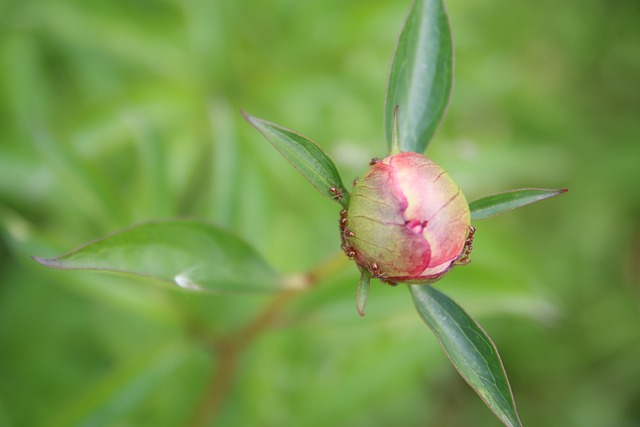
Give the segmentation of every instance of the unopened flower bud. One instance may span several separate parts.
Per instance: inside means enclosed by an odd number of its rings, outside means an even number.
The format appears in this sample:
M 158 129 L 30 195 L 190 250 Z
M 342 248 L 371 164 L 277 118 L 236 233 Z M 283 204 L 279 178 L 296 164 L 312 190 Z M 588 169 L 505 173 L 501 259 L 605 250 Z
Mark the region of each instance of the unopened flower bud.
M 347 212 L 341 216 L 347 220 L 341 222 L 342 247 L 363 268 L 367 269 L 372 275 L 390 283 L 430 283 L 439 279 L 459 260 L 467 261 L 470 242 L 470 213 L 467 201 L 457 185 L 439 165 L 420 154 L 412 152 L 403 152 L 372 162 L 371 168 L 358 182 L 353 191 Z

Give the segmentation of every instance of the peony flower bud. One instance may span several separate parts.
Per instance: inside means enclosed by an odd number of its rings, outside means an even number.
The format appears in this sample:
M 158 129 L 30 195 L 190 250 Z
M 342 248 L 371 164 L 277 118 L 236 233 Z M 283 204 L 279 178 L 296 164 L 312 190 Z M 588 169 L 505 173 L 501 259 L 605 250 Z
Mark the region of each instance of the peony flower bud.
M 468 203 L 458 186 L 444 170 L 432 160 L 414 152 L 403 152 L 378 160 L 373 159 L 371 168 L 357 183 L 352 193 L 348 209 L 342 212 L 341 225 L 342 247 L 346 254 L 355 259 L 361 268 L 367 269 L 372 275 L 390 283 L 431 283 L 439 279 L 457 263 L 467 263 L 474 229 L 470 225 L 470 213 Z

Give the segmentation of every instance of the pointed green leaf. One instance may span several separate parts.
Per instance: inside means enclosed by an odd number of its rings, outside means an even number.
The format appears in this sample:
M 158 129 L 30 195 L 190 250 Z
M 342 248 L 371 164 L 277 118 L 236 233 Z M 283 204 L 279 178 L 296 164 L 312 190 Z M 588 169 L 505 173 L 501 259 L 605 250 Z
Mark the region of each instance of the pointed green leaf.
M 518 189 L 484 197 L 470 203 L 471 220 L 476 220 L 485 219 L 506 211 L 512 210 L 529 204 L 565 193 L 568 189 Z
M 449 358 L 462 377 L 478 394 L 487 405 L 506 426 L 513 427 L 521 426 L 514 400 L 506 374 L 496 347 L 489 337 L 476 321 L 451 299 L 431 286 L 427 285 L 412 285 L 410 287 L 416 308 L 423 321 L 431 328 Z
M 251 116 L 245 112 L 242 112 L 246 120 L 252 125 L 322 194 L 337 201 L 345 207 L 348 206 L 349 193 L 342 183 L 339 173 L 333 161 L 321 148 L 312 141 L 296 132 L 267 121 L 262 120 Z
M 370 281 L 371 275 L 366 269 L 361 269 L 361 275 L 357 289 L 356 300 L 358 313 L 362 316 L 364 316 L 364 310 L 367 303 L 370 285 Z
M 147 223 L 98 239 L 60 257 L 46 259 L 34 257 L 36 261 L 49 268 L 76 270 L 99 270 L 126 273 L 155 279 L 175 285 L 188 290 L 218 293 L 235 293 L 277 291 L 284 286 L 275 273 L 259 255 L 248 245 L 228 232 L 214 226 L 195 221 L 181 220 L 173 220 Z
M 388 144 L 391 148 L 394 108 L 399 106 L 399 125 L 402 150 L 424 153 L 445 112 L 448 104 L 453 83 L 453 47 L 448 17 L 442 0 L 415 0 L 397 42 L 388 80 L 385 108 L 385 130 Z

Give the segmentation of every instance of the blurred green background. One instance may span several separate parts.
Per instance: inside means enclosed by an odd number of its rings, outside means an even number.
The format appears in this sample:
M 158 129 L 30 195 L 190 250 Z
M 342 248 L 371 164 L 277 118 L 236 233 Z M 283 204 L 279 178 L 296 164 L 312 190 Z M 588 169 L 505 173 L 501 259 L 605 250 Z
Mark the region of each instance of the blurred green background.
M 218 365 L 207 346 L 208 338 L 234 333 L 268 302 L 266 297 L 203 296 L 168 290 L 135 278 L 44 269 L 28 257 L 61 254 L 91 239 L 144 220 L 181 216 L 203 219 L 229 228 L 248 241 L 285 274 L 308 270 L 339 252 L 338 206 L 324 199 L 241 118 L 239 109 L 294 129 L 314 139 L 333 156 L 347 182 L 365 170 L 370 157 L 385 155 L 382 110 L 388 65 L 409 1 L 339 0 L 135 0 L 116 2 L 81 0 L 3 0 L 0 9 L 0 426 L 177 426 L 187 424 Z M 500 349 L 525 426 L 640 426 L 640 54 L 640 1 L 584 0 L 522 2 L 448 0 L 456 48 L 456 82 L 449 112 L 428 153 L 458 181 L 469 199 L 518 187 L 570 187 L 567 195 L 478 223 L 472 263 L 437 284 L 480 321 Z M 496 426 L 500 424 L 458 375 L 414 310 L 408 290 L 373 284 L 365 319 L 355 309 L 356 268 L 345 260 L 339 271 L 288 306 L 277 326 L 256 339 L 238 361 L 237 374 L 215 424 L 221 426 Z

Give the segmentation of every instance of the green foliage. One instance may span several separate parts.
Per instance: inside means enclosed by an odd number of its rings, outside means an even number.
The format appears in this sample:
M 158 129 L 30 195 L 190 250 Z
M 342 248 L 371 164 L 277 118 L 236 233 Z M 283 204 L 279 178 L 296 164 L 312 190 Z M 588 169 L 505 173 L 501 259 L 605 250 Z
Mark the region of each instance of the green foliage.
M 150 395 L 154 387 L 162 383 L 163 379 L 177 370 L 180 365 L 189 362 L 188 351 L 195 350 L 180 342 L 171 342 L 137 357 L 121 369 L 117 369 L 93 388 L 89 393 L 83 396 L 53 417 L 48 424 L 54 427 L 63 427 L 73 425 L 107 425 L 115 423 L 125 414 L 140 404 L 143 399 Z
M 370 285 L 371 274 L 365 269 L 361 269 L 360 279 L 359 280 L 356 293 L 356 304 L 358 313 L 362 316 L 364 316 L 364 311 L 368 298 L 369 293 Z
M 385 110 L 387 139 L 391 154 L 407 151 L 424 152 L 446 109 L 453 80 L 453 50 L 448 19 L 442 0 L 415 0 L 412 6 L 397 43 L 389 77 Z M 512 427 L 520 424 L 504 368 L 494 344 L 478 324 L 450 299 L 425 286 L 427 290 L 411 287 L 415 303 L 419 313 L 434 332 L 459 372 L 505 425 Z M 349 205 L 348 194 L 342 183 L 337 169 L 332 160 L 314 143 L 298 133 L 243 113 L 248 122 L 267 138 L 281 154 L 325 196 L 337 198 L 346 209 Z M 470 208 L 482 219 L 506 210 L 516 208 L 559 193 L 551 194 L 547 191 L 521 190 L 515 193 L 481 199 Z M 360 266 L 361 275 L 356 292 L 356 304 L 358 313 L 363 316 L 369 293 L 371 275 Z M 401 107 L 403 112 L 402 119 L 398 113 Z
M 385 128 L 388 145 L 391 149 L 394 123 L 394 113 L 397 106 L 399 111 L 399 132 L 402 151 L 412 151 L 421 153 L 425 151 L 445 112 L 449 100 L 453 82 L 453 47 L 449 22 L 443 0 L 415 0 L 398 39 L 390 71 L 385 102 Z
M 334 163 L 326 153 L 311 140 L 293 131 L 272 123 L 258 119 L 243 112 L 245 119 L 254 126 L 312 185 L 322 194 L 337 201 L 345 207 L 349 206 L 349 193 L 344 186 L 339 173 Z
M 50 256 L 137 222 L 176 216 L 197 217 L 232 230 L 285 274 L 304 270 L 334 253 L 339 244 L 336 207 L 309 191 L 308 184 L 244 123 L 237 109 L 265 112 L 276 122 L 292 124 L 321 143 L 347 178 L 363 174 L 374 146 L 382 151 L 383 86 L 395 39 L 409 1 L 299 2 L 195 1 L 92 2 L 53 0 L 3 3 L 0 59 L 0 424 L 42 426 L 90 422 L 107 425 L 185 426 L 219 361 L 211 358 L 209 336 L 222 337 L 241 328 L 265 303 L 265 297 L 203 296 L 132 284 L 132 278 L 79 272 L 50 272 L 30 260 L 29 255 Z M 456 85 L 448 113 L 428 154 L 448 170 L 472 200 L 497 189 L 569 186 L 572 195 L 561 202 L 541 204 L 479 224 L 471 265 L 453 270 L 442 287 L 474 316 L 500 345 L 524 425 L 595 427 L 637 425 L 640 390 L 638 285 L 639 195 L 630 189 L 640 181 L 637 95 L 631 89 L 637 80 L 640 33 L 638 2 L 471 2 L 447 1 L 456 44 Z M 454 371 L 401 290 L 372 283 L 366 318 L 354 315 L 354 288 L 359 276 L 345 258 L 317 288 L 300 296 L 277 320 L 277 328 L 255 340 L 240 359 L 237 380 L 216 420 L 217 426 L 302 424 L 306 426 L 437 425 L 498 425 L 498 421 Z
M 563 193 L 567 191 L 566 189 L 519 189 L 484 197 L 474 201 L 469 204 L 472 220 L 479 220 L 488 218 L 499 214 L 503 212 L 519 208 Z
M 87 244 L 63 256 L 48 259 L 34 258 L 40 263 L 50 268 L 70 270 L 100 270 L 131 274 L 151 278 L 189 290 L 218 293 L 271 292 L 283 289 L 276 274 L 268 265 L 251 247 L 228 232 L 216 227 L 203 223 L 194 221 L 175 220 L 147 223 L 110 235 Z
M 431 286 L 427 285 L 411 285 L 410 288 L 416 308 L 421 317 L 434 333 L 438 339 L 442 347 L 460 374 L 478 394 L 505 425 L 511 427 L 521 426 L 507 377 L 496 347 L 484 330 L 459 306 L 452 300 Z

